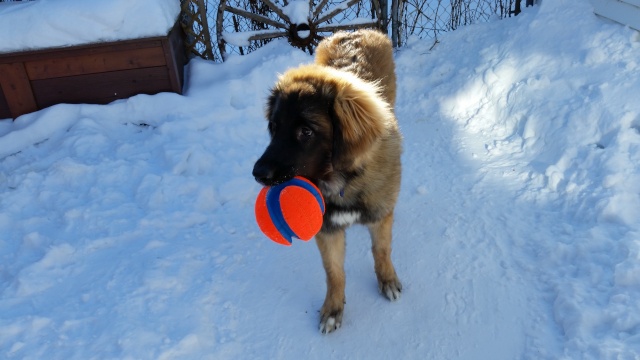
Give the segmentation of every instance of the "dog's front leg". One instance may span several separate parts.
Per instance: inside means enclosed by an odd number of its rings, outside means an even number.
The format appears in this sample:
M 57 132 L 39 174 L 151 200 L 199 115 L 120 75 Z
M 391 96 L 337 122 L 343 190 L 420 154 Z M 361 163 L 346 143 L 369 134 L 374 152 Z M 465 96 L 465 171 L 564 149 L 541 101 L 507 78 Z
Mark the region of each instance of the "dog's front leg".
M 391 213 L 376 223 L 369 224 L 368 226 L 372 241 L 372 250 L 374 259 L 375 271 L 378 279 L 379 291 L 392 301 L 399 299 L 402 291 L 402 285 L 396 274 L 391 258 L 392 227 L 393 221 L 393 213 Z
M 339 230 L 329 233 L 321 232 L 316 235 L 316 242 L 321 254 L 323 263 L 326 273 L 327 290 L 325 300 L 321 309 L 320 332 L 327 334 L 340 328 L 342 320 L 345 301 L 345 274 L 344 270 L 345 248 L 345 230 Z

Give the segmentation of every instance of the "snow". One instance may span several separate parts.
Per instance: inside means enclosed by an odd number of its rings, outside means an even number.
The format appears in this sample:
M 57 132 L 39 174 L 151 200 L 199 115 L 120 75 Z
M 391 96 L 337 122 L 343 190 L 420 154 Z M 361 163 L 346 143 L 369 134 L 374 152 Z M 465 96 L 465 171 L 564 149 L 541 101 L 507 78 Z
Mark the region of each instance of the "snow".
M 282 8 L 282 12 L 288 17 L 291 23 L 296 24 L 304 24 L 308 23 L 308 19 L 310 11 L 309 6 L 309 2 L 305 0 L 293 0 Z
M 250 46 L 251 42 L 250 38 L 253 36 L 271 34 L 271 38 L 276 38 L 285 36 L 288 34 L 286 30 L 278 29 L 268 29 L 264 30 L 257 30 L 241 32 L 235 32 L 223 33 L 223 37 L 226 42 L 233 45 L 238 46 Z
M 440 36 L 440 44 L 415 39 L 397 52 L 398 96 L 396 111 L 405 139 L 403 183 L 394 226 L 394 261 L 404 286 L 403 297 L 393 304 L 378 294 L 367 230 L 359 225 L 348 230 L 346 308 L 341 330 L 326 337 L 318 333 L 319 309 L 325 296 L 324 271 L 314 243 L 297 242 L 287 249 L 263 237 L 253 219 L 253 203 L 260 188 L 251 177 L 252 166 L 268 142 L 263 110 L 269 87 L 284 70 L 313 59 L 280 39 L 247 56 L 232 56 L 222 65 L 195 59 L 189 63 L 184 97 L 176 94 L 141 95 L 104 105 L 57 105 L 0 125 L 0 357 L 10 359 L 318 359 L 322 358 L 487 359 L 640 359 L 640 113 L 640 37 L 637 32 L 595 16 L 590 3 L 578 0 L 558 0 L 525 9 L 518 17 L 466 27 Z
M 45 48 L 70 46 L 147 37 L 166 36 L 177 20 L 180 10 L 180 2 L 173 0 L 93 0 L 89 1 L 67 0 L 38 0 L 32 1 L 0 3 L 0 53 L 34 50 Z
M 640 30 L 640 0 L 619 0 L 614 1 L 608 0 L 591 0 L 596 14 L 628 26 L 637 30 Z

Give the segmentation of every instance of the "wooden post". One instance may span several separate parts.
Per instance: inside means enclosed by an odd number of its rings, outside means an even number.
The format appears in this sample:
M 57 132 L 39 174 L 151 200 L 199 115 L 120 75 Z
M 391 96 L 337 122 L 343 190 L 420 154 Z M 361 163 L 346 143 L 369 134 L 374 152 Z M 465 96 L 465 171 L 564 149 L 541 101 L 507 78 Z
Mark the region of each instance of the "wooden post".
M 397 47 L 402 46 L 400 36 L 399 30 L 400 32 L 400 19 L 401 21 L 400 7 L 403 0 L 392 0 L 391 9 L 392 33 L 392 39 L 393 47 Z
M 32 112 L 37 110 L 37 106 L 32 91 L 30 81 L 28 77 L 23 63 L 18 62 L 16 63 L 10 63 L 0 64 L 0 85 L 5 96 L 11 114 L 14 118 L 26 113 Z
M 162 47 L 164 52 L 164 56 L 168 72 L 172 90 L 178 94 L 182 94 L 182 86 L 184 81 L 183 74 L 184 63 L 186 62 L 186 55 L 184 51 L 183 43 L 182 28 L 177 22 L 167 38 L 162 39 Z
M 513 13 L 516 17 L 520 12 L 521 14 L 521 0 L 515 0 L 515 8 L 513 12 Z

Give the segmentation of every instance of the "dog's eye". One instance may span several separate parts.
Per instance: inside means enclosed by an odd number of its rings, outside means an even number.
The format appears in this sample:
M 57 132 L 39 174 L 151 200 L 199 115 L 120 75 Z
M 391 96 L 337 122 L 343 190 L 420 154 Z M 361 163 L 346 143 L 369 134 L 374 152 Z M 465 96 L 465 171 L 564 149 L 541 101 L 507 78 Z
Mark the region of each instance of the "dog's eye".
M 312 129 L 308 127 L 304 126 L 298 129 L 298 139 L 302 141 L 306 140 L 313 136 L 314 133 Z

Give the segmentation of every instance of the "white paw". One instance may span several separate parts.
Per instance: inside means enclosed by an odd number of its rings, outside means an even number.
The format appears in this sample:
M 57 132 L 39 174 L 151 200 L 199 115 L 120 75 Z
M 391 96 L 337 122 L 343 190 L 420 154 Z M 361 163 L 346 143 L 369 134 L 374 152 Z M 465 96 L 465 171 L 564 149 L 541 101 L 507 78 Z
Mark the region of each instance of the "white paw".
M 379 282 L 379 288 L 380 292 L 386 296 L 389 300 L 393 301 L 398 300 L 401 296 L 402 289 L 402 285 L 398 279 L 392 281 L 386 282 Z
M 334 315 L 323 317 L 323 318 L 320 323 L 319 329 L 322 334 L 328 334 L 340 328 L 341 326 L 341 314 L 337 314 L 339 315 Z

